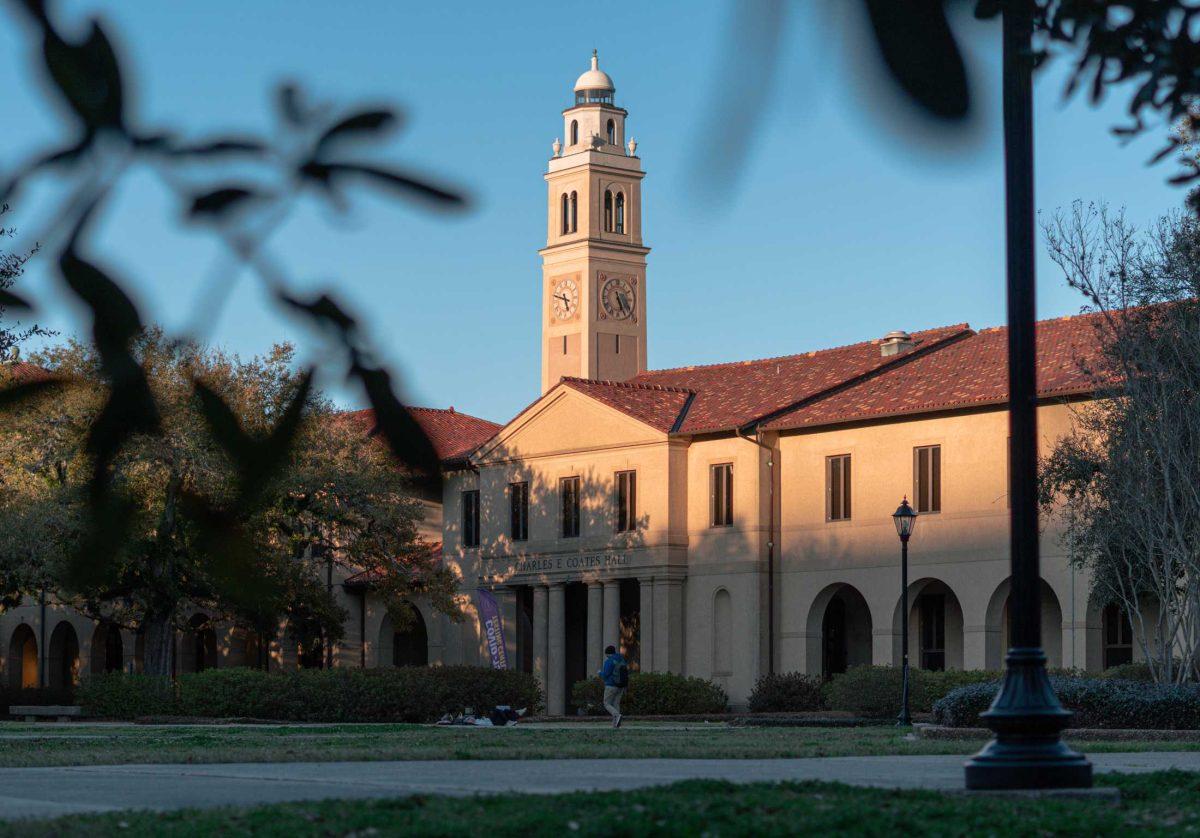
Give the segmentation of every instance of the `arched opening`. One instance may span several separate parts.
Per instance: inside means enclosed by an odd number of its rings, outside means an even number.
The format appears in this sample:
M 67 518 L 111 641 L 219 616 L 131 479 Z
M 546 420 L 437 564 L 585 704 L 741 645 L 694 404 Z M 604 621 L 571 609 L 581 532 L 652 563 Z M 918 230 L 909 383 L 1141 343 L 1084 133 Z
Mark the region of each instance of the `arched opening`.
M 27 624 L 20 624 L 14 631 L 10 640 L 7 665 L 9 687 L 14 690 L 23 689 L 33 689 L 38 687 L 38 645 L 33 631 Z
M 963 659 L 964 620 L 960 602 L 952 589 L 942 581 L 934 579 L 922 579 L 910 585 L 908 593 L 909 614 L 905 617 L 901 613 L 901 603 L 897 601 L 893 626 L 894 645 L 893 652 L 894 664 L 898 666 L 903 662 L 902 643 L 904 630 L 908 630 L 910 666 L 933 671 L 961 670 L 964 664 Z
M 47 667 L 47 678 L 49 688 L 59 690 L 70 689 L 77 683 L 80 663 L 78 638 L 74 628 L 68 621 L 62 621 L 55 628 L 49 641 Z
M 405 629 L 397 632 L 390 615 L 385 615 L 380 628 L 378 665 L 383 666 L 390 665 L 396 667 L 427 666 L 429 662 L 428 630 L 423 616 L 418 608 L 410 605 L 412 617 Z
M 617 234 L 624 234 L 625 230 L 625 197 L 623 192 L 617 192 L 615 200 L 615 212 L 614 229 Z
M 1011 644 L 1009 624 L 1011 580 L 1007 579 L 997 587 L 989 601 L 986 620 L 985 666 L 989 669 L 1003 669 L 1005 655 Z M 1053 668 L 1062 667 L 1062 613 L 1057 596 L 1044 580 L 1040 580 L 1041 622 L 1041 644 L 1047 658 L 1047 665 Z
M 579 128 L 577 120 L 572 120 L 570 127 L 570 145 L 576 145 L 579 141 Z
M 607 130 L 607 140 L 610 145 L 617 145 L 616 140 L 615 121 L 610 118 L 607 122 L 606 132 Z
M 563 193 L 561 197 L 561 208 L 560 212 L 561 220 L 561 233 L 564 235 L 570 233 L 570 209 L 569 198 L 567 194 Z
M 186 629 L 183 634 L 180 658 L 180 671 L 184 673 L 200 672 L 217 666 L 218 662 L 217 640 L 215 632 L 207 616 L 203 614 L 195 614 L 189 621 Z
M 570 232 L 575 233 L 577 230 L 577 222 L 578 206 L 577 193 L 573 191 L 570 194 Z
M 1103 665 L 1105 669 L 1133 662 L 1133 629 L 1128 613 L 1116 603 L 1109 603 L 1102 611 Z
M 230 632 L 229 641 L 229 661 L 231 665 L 260 669 L 265 668 L 262 654 L 263 646 L 258 632 L 244 627 L 236 627 Z
M 95 674 L 122 671 L 124 666 L 123 641 L 120 628 L 114 624 L 101 622 L 97 625 L 92 637 L 90 663 L 90 673 Z
M 613 229 L 613 212 L 614 208 L 613 199 L 613 194 L 610 190 L 606 190 L 604 197 L 604 230 L 610 233 Z
M 733 637 L 733 616 L 732 599 L 728 590 L 721 588 L 714 593 L 713 606 L 713 626 L 711 672 L 713 677 L 719 679 L 727 678 L 732 675 L 733 665 L 732 641 Z
M 872 663 L 872 622 L 869 608 L 863 595 L 851 585 L 839 583 L 826 587 L 818 595 L 809 611 L 808 622 L 807 673 L 828 678 L 845 671 L 852 666 L 865 665 Z

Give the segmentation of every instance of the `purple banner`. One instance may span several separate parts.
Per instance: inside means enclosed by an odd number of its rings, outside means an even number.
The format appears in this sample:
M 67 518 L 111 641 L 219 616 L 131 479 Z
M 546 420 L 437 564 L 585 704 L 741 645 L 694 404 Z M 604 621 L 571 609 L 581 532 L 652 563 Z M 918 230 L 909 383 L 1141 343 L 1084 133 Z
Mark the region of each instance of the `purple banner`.
M 482 630 L 487 642 L 493 668 L 503 670 L 508 668 L 502 620 L 498 603 L 490 591 L 481 588 L 477 590 L 479 602 L 479 614 Z

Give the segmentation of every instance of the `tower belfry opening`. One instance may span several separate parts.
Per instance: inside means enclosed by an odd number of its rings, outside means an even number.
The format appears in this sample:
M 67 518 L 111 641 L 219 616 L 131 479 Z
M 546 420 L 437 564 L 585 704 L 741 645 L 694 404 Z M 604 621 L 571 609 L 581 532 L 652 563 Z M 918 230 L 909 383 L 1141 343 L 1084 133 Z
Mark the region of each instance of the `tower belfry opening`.
M 564 376 L 609 380 L 626 380 L 646 370 L 646 247 L 642 242 L 641 183 L 644 176 L 633 137 L 626 138 L 627 111 L 615 104 L 615 83 L 600 67 L 598 55 L 594 49 L 589 69 L 578 77 L 573 88 L 574 104 L 562 112 L 564 145 L 556 138 L 545 176 L 548 186 L 547 244 L 540 252 L 543 261 L 542 392 L 549 390 Z

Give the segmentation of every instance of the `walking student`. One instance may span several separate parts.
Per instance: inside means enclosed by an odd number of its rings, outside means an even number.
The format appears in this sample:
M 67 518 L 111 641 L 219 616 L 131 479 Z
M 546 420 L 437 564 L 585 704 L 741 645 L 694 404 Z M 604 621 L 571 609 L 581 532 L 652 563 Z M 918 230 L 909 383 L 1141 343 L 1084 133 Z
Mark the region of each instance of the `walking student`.
M 614 646 L 610 645 L 605 648 L 606 658 L 599 673 L 604 685 L 603 707 L 612 715 L 612 725 L 615 729 L 620 727 L 622 719 L 620 708 L 621 702 L 628 686 L 629 672 L 628 662 L 617 650 Z

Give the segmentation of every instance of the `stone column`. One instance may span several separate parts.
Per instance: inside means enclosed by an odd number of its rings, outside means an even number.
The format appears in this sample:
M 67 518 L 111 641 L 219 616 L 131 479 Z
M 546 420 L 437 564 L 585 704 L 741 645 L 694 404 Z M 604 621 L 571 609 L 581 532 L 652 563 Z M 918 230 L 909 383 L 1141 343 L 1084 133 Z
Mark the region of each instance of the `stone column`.
M 640 671 L 654 671 L 654 624 L 655 620 L 654 603 L 654 581 L 652 577 L 639 578 L 639 621 Z
M 533 585 L 533 671 L 544 693 L 546 693 L 548 652 L 547 644 L 548 638 L 548 588 L 543 585 Z
M 616 646 L 620 652 L 620 586 L 617 580 L 603 582 L 603 616 L 602 643 L 603 647 Z
M 603 661 L 603 589 L 600 582 L 589 582 L 588 587 L 586 636 L 587 640 L 586 660 L 587 664 L 587 677 L 593 677 L 599 670 Z
M 547 712 L 551 715 L 561 715 L 565 713 L 565 585 L 560 582 L 549 585 L 548 606 L 548 655 L 546 696 Z

